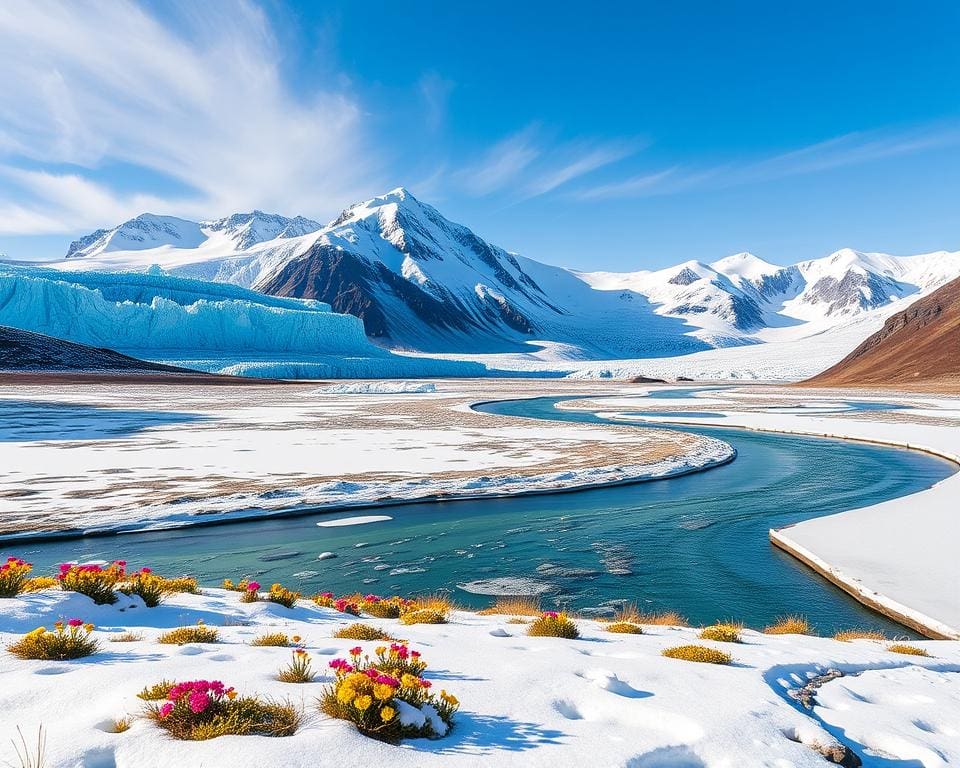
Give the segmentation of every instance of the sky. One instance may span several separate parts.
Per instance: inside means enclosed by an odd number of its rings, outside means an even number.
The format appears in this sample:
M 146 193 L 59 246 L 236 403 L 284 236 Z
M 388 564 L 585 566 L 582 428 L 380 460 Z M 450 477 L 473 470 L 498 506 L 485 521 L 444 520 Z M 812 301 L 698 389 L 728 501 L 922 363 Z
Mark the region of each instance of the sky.
M 6 0 L 0 7 L 0 249 L 14 259 L 57 259 L 75 237 L 148 211 L 200 220 L 256 209 L 329 221 L 345 206 L 401 186 L 493 243 L 542 261 L 585 270 L 638 270 L 750 251 L 780 265 L 822 256 L 842 247 L 906 254 L 960 247 L 960 2 L 694 2 L 674 3 L 406 2 L 175 2 Z

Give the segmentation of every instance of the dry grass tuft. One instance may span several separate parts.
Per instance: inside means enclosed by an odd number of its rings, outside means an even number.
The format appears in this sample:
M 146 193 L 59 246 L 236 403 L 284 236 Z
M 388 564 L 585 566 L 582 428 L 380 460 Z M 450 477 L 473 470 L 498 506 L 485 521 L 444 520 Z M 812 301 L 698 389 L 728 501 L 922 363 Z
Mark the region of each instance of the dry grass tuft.
M 525 625 L 531 623 L 532 620 L 515 617 L 513 617 L 506 620 L 506 624 L 516 624 Z
M 838 632 L 834 635 L 834 639 L 843 642 L 847 642 L 855 640 L 869 640 L 881 642 L 888 640 L 883 632 L 876 630 L 852 629 Z
M 694 645 L 685 645 L 662 650 L 662 655 L 671 658 L 701 663 L 720 664 L 729 664 L 733 658 L 728 654 L 723 652 L 709 647 Z
M 158 638 L 158 642 L 162 644 L 174 644 L 181 645 L 191 643 L 215 643 L 219 642 L 219 634 L 218 629 L 199 623 L 197 625 L 177 628 L 169 631 Z
M 577 639 L 580 633 L 577 626 L 565 613 L 545 612 L 528 626 L 527 632 L 528 636 L 543 637 L 557 637 L 567 639 Z
M 36 747 L 28 745 L 19 724 L 16 728 L 19 739 L 19 744 L 15 739 L 11 740 L 17 759 L 20 768 L 47 768 L 48 764 L 46 752 L 46 733 L 42 723 L 38 729 Z M 14 764 L 6 763 L 12 768 Z
M 392 636 L 376 627 L 361 623 L 356 623 L 340 629 L 334 632 L 333 637 L 341 639 L 347 639 L 365 641 L 391 641 L 396 640 Z
M 132 724 L 132 718 L 126 715 L 125 717 L 119 718 L 113 721 L 111 728 L 111 732 L 117 734 L 125 732 L 129 730 Z
M 429 608 L 419 608 L 403 614 L 400 618 L 400 622 L 405 625 L 422 624 L 444 624 L 448 622 L 448 611 L 439 609 Z
M 533 597 L 501 597 L 496 600 L 493 606 L 477 611 L 481 615 L 501 615 L 524 616 L 531 616 L 535 617 L 540 616 L 542 612 L 539 600 Z
M 740 643 L 742 639 L 741 635 L 743 628 L 743 623 L 725 622 L 703 628 L 699 634 L 700 639 L 715 641 L 719 642 Z
M 250 641 L 250 645 L 261 647 L 265 646 L 276 647 L 289 647 L 290 643 L 290 639 L 287 634 L 280 632 L 274 633 L 267 633 L 259 635 Z
M 891 652 L 908 655 L 912 655 L 925 657 L 929 657 L 930 655 L 926 650 L 918 647 L 905 644 L 892 644 L 886 649 Z
M 144 687 L 141 692 L 137 694 L 137 697 L 146 701 L 156 701 L 165 699 L 176 683 L 165 679 L 160 682 Z
M 128 631 L 121 634 L 115 635 L 109 638 L 109 642 L 138 642 L 143 640 L 144 638 L 142 634 Z
M 782 617 L 777 619 L 774 624 L 768 626 L 762 631 L 766 634 L 775 635 L 786 635 L 790 634 L 807 635 L 813 634 L 810 624 L 805 617 L 796 615 Z
M 605 627 L 608 632 L 628 634 L 642 634 L 642 629 L 639 625 L 628 622 L 614 622 Z
M 451 598 L 448 594 L 440 592 L 413 597 L 413 604 L 409 607 L 408 611 L 415 611 L 426 610 L 441 613 L 446 616 L 460 608 Z
M 623 623 L 645 625 L 687 627 L 688 623 L 687 619 L 676 611 L 644 612 L 639 610 L 636 604 L 626 604 L 618 610 L 612 619 L 610 623 Z

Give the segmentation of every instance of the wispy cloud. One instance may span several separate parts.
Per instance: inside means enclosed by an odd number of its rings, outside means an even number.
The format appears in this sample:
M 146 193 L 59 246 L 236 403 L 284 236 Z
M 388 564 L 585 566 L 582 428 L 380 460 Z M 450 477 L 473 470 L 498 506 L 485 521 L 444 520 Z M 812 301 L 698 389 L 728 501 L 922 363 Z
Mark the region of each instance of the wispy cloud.
M 7 172 L 0 174 L 0 233 L 60 232 L 115 223 L 118 217 L 142 211 L 148 203 L 180 215 L 207 216 L 255 207 L 325 216 L 370 189 L 377 154 L 364 135 L 361 106 L 350 94 L 334 90 L 294 95 L 280 76 L 281 53 L 264 14 L 241 0 L 229 8 L 194 5 L 177 6 L 190 16 L 181 27 L 122 0 L 89 3 L 13 0 L 0 6 L 0 158 Z M 188 192 L 162 200 L 114 191 L 97 171 L 113 163 L 130 164 L 169 178 Z
M 430 131 L 437 131 L 444 125 L 447 114 L 447 107 L 450 96 L 456 84 L 451 80 L 445 78 L 435 71 L 431 71 L 423 74 L 420 78 L 417 85 L 424 109 L 423 114 L 424 123 Z
M 579 200 L 599 200 L 675 194 L 694 189 L 715 189 L 761 183 L 778 179 L 817 173 L 843 167 L 873 162 L 896 156 L 907 155 L 941 147 L 960 145 L 960 126 L 938 124 L 895 133 L 879 131 L 851 133 L 794 150 L 758 159 L 734 159 L 722 164 L 710 166 L 674 166 L 617 180 L 579 187 L 570 193 L 570 197 Z
M 454 174 L 455 178 L 468 193 L 479 195 L 506 192 L 515 199 L 524 200 L 549 193 L 577 179 L 634 154 L 640 147 L 639 142 L 617 141 L 599 142 L 582 140 L 571 142 L 559 142 L 538 126 L 532 125 L 500 141 L 487 150 L 479 160 Z

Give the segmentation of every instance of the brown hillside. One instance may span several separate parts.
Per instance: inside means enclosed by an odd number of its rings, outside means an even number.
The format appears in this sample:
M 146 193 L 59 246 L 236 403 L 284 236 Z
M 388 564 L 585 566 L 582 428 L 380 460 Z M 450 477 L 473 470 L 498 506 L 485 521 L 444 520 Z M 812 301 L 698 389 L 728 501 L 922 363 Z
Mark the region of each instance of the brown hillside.
M 881 329 L 866 340 L 843 360 L 828 370 L 802 383 L 806 386 L 875 386 L 960 393 L 960 277 L 945 285 L 889 318 Z

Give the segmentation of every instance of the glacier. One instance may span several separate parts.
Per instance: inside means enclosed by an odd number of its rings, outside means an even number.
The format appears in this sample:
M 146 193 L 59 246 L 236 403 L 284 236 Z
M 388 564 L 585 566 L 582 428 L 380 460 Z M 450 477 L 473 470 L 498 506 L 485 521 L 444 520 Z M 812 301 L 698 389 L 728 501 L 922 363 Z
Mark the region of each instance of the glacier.
M 96 347 L 105 347 L 142 359 L 211 372 L 250 376 L 304 378 L 471 376 L 486 374 L 486 367 L 474 362 L 404 357 L 372 344 L 365 336 L 361 319 L 331 311 L 330 305 L 319 301 L 268 296 L 230 284 L 207 282 L 148 271 L 144 273 L 70 272 L 0 263 L 0 324 Z

